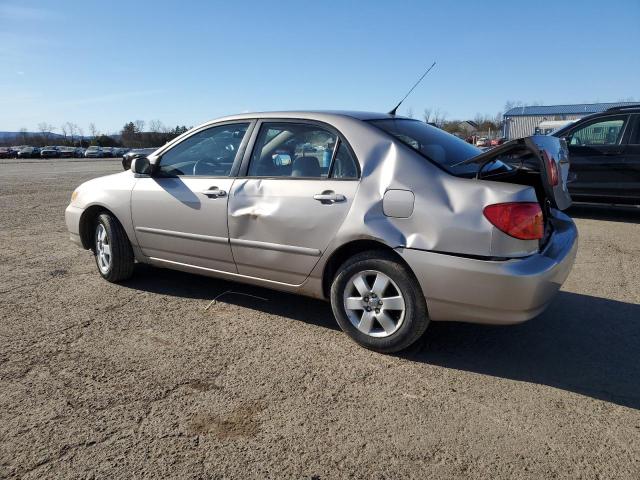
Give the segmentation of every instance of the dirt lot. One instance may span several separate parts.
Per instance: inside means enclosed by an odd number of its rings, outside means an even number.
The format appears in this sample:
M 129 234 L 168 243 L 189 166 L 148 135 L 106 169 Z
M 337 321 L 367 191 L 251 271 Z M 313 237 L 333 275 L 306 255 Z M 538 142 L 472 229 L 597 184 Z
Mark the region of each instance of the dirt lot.
M 577 263 L 561 294 L 544 315 L 522 326 L 497 328 L 457 324 L 433 324 L 418 347 L 400 356 L 381 356 L 358 347 L 336 328 L 326 303 L 195 276 L 138 266 L 134 279 L 123 285 L 108 284 L 98 275 L 91 255 L 70 244 L 62 215 L 74 186 L 87 179 L 121 169 L 118 161 L 35 160 L 30 162 L 0 161 L 0 477 L 69 478 L 171 477 L 176 478 L 557 478 L 640 478 L 640 210 L 574 209 L 581 236 Z M 212 298 L 229 289 L 258 295 L 266 300 L 229 294 L 205 311 Z

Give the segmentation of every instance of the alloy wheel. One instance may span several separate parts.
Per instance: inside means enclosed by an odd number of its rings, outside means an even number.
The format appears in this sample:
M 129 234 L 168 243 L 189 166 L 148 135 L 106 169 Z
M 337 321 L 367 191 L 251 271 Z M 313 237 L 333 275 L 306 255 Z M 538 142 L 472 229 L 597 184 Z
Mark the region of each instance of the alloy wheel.
M 103 224 L 99 223 L 96 230 L 96 254 L 98 266 L 100 270 L 103 274 L 107 274 L 111 267 L 112 256 L 111 255 L 111 250 L 106 230 Z
M 348 281 L 343 294 L 344 306 L 347 316 L 354 327 L 364 334 L 374 337 L 388 337 L 397 331 L 403 323 L 405 316 L 405 299 L 397 284 L 387 275 L 379 271 L 371 270 L 365 270 L 357 273 Z

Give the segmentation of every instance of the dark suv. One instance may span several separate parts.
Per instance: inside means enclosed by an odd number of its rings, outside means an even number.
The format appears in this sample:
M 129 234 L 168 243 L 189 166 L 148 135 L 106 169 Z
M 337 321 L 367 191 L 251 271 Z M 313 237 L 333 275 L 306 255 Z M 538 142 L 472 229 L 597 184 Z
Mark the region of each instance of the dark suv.
M 569 188 L 572 200 L 597 203 L 640 204 L 640 104 L 636 105 L 612 108 L 600 113 L 590 115 L 551 134 L 566 139 L 570 154 L 571 170 Z

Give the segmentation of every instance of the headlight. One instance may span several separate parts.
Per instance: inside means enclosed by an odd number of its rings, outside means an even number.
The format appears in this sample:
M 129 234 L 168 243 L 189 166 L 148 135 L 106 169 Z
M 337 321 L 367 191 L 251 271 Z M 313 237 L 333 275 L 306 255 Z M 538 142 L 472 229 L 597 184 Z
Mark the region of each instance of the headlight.
M 75 189 L 71 195 L 71 203 L 73 203 L 76 199 L 78 195 L 78 191 L 76 190 Z

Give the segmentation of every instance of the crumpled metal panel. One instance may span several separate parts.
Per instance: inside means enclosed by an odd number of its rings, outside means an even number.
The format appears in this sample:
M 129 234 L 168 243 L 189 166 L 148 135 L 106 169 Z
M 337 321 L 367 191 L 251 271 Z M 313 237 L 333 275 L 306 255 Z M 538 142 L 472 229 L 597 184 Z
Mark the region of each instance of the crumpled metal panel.
M 538 247 L 538 241 L 526 242 L 512 238 L 494 228 L 481 213 L 487 204 L 512 201 L 536 201 L 534 190 L 528 186 L 455 177 L 442 170 L 409 148 L 395 142 L 375 127 L 355 120 L 344 119 L 342 123 L 335 120 L 334 124 L 346 136 L 361 163 L 362 180 L 351 209 L 337 234 L 332 247 L 353 239 L 368 238 L 381 241 L 392 247 L 404 247 L 466 255 L 515 257 L 534 253 Z M 415 196 L 414 213 L 408 218 L 394 218 L 384 215 L 382 203 L 385 192 L 389 189 L 411 190 Z

